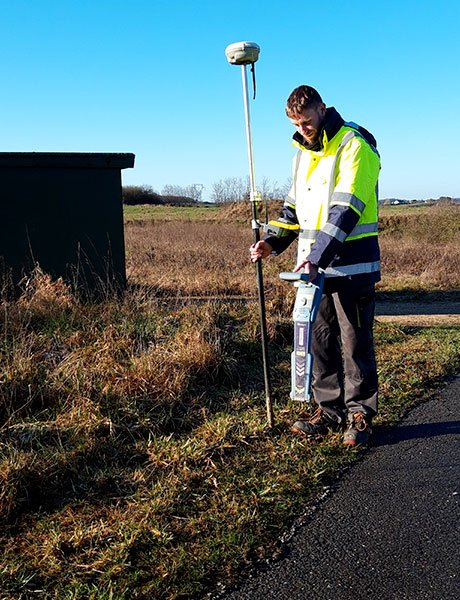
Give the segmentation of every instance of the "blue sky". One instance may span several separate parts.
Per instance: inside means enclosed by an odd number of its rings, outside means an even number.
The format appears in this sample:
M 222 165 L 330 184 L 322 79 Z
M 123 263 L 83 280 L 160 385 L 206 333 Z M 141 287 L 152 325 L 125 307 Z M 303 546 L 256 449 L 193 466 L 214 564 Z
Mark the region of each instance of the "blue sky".
M 248 172 L 240 68 L 228 65 L 223 51 L 229 43 L 244 40 L 256 41 L 262 49 L 257 66 L 257 99 L 250 103 L 256 176 L 284 183 L 290 175 L 292 127 L 283 113 L 286 99 L 292 89 L 303 82 L 318 88 L 327 105 L 335 106 L 345 119 L 357 121 L 375 133 L 382 157 L 380 197 L 425 198 L 446 195 L 460 197 L 460 33 L 460 3 L 456 1 L 355 1 L 307 2 L 175 0 L 162 2 L 151 0 L 0 0 L 0 43 L 2 79 L 2 151 L 135 152 L 136 168 L 123 171 L 124 185 L 147 184 L 160 191 L 165 184 L 205 184 L 205 199 L 211 194 L 212 183 L 222 178 L 246 176 Z

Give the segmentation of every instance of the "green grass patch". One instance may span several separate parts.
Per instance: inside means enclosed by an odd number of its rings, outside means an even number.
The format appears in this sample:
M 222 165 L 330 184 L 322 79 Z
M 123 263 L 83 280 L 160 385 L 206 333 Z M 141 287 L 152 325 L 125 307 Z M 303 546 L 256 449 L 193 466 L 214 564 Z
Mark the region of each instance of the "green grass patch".
M 384 217 L 392 216 L 409 215 L 425 215 L 430 213 L 437 205 L 425 203 L 411 203 L 413 204 L 389 205 L 379 205 L 379 214 Z
M 216 219 L 220 207 L 212 206 L 192 206 L 188 207 L 151 205 L 135 205 L 133 206 L 124 206 L 124 221 L 149 220 L 180 221 L 201 221 L 211 219 Z
M 302 407 L 289 401 L 289 314 L 284 310 L 270 322 L 276 426 L 267 430 L 256 310 L 251 306 L 213 303 L 174 309 L 146 296 L 128 295 L 123 302 L 86 306 L 66 297 L 61 288 L 54 303 L 50 285 L 13 304 L 4 303 L 1 401 L 3 425 L 0 430 L 1 597 L 18 600 L 31 598 L 158 599 L 200 598 L 220 581 L 231 581 L 237 571 L 255 560 L 268 558 L 282 551 L 281 537 L 314 497 L 360 454 L 343 447 L 338 433 L 313 444 L 291 435 L 288 428 Z M 376 336 L 382 406 L 376 425 L 394 423 L 411 407 L 430 396 L 435 388 L 460 367 L 460 330 L 448 327 L 412 328 L 377 323 Z

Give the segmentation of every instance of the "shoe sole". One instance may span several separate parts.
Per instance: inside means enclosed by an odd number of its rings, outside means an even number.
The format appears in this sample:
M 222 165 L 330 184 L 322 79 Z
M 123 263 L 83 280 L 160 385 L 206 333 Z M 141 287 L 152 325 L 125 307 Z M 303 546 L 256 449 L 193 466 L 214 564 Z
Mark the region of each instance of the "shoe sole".
M 363 444 L 359 444 L 355 441 L 343 441 L 343 445 L 351 447 L 355 447 Z
M 367 440 L 363 442 L 358 442 L 355 440 L 344 440 L 343 443 L 343 445 L 354 447 L 361 446 L 365 446 L 369 444 L 369 440 Z

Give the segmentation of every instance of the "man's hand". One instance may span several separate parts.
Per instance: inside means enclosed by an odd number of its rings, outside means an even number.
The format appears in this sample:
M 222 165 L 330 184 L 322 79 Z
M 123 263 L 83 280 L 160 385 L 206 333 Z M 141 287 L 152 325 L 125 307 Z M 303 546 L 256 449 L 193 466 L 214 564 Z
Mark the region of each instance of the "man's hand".
M 303 270 L 304 270 L 305 273 L 309 274 L 309 280 L 312 281 L 315 279 L 318 273 L 318 266 L 314 264 L 309 261 L 304 261 L 300 263 L 295 267 L 294 272 L 299 272 Z
M 251 262 L 257 262 L 257 260 L 266 258 L 272 253 L 273 249 L 269 243 L 264 240 L 261 240 L 254 244 L 250 246 L 250 252 Z

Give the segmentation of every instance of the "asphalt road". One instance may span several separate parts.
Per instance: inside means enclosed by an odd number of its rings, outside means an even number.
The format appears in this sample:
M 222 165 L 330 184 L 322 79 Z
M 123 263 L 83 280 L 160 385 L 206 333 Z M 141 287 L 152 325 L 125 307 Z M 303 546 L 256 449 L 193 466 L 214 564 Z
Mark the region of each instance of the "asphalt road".
M 361 460 L 346 473 L 329 496 L 321 502 L 308 521 L 298 530 L 290 541 L 287 556 L 266 570 L 250 577 L 239 588 L 218 597 L 227 600 L 367 600 L 460 600 L 460 460 L 459 451 L 460 429 L 460 375 L 434 399 L 416 408 L 397 427 L 376 429 L 374 443 Z
M 406 301 L 376 301 L 376 316 L 411 315 L 431 315 L 435 314 L 442 315 L 460 315 L 460 301 L 440 301 L 426 302 L 414 301 L 410 302 Z

